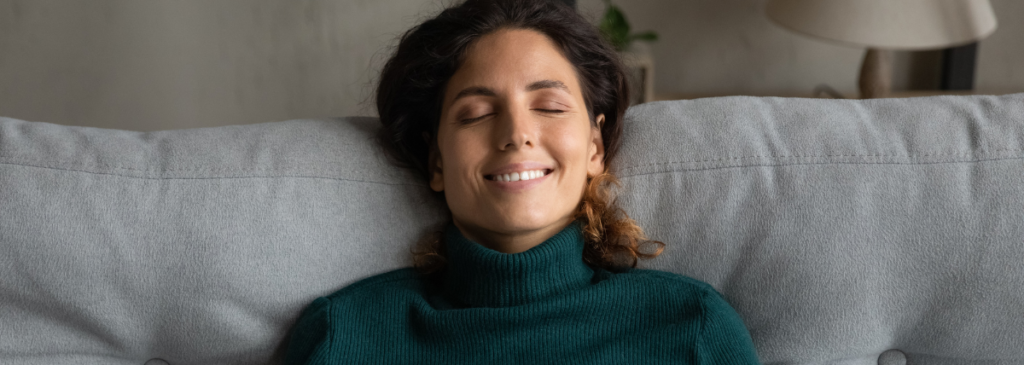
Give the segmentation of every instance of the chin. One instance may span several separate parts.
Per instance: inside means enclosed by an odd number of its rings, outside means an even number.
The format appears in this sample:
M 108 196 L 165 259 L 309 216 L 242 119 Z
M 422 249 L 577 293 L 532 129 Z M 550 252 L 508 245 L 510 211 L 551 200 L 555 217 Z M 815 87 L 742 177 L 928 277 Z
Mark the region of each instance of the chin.
M 463 214 L 459 220 L 478 229 L 504 235 L 514 235 L 548 229 L 553 226 L 568 224 L 572 218 L 573 210 L 560 206 L 553 207 L 549 204 L 538 204 L 534 203 L 520 204 L 506 204 L 489 204 L 472 211 L 468 209 L 464 210 L 467 214 Z

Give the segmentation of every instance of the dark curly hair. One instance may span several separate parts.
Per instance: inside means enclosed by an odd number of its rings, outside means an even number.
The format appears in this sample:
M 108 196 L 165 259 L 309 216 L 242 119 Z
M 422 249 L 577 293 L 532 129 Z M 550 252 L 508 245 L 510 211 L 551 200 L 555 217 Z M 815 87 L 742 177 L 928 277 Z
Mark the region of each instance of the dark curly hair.
M 391 160 L 400 165 L 414 169 L 428 182 L 431 176 L 430 157 L 435 151 L 442 101 L 448 81 L 460 66 L 469 45 L 481 37 L 501 29 L 530 29 L 546 35 L 560 48 L 562 54 L 573 66 L 578 77 L 590 120 L 595 123 L 595 116 L 605 114 L 605 122 L 600 126 L 604 149 L 605 173 L 588 178 L 588 185 L 574 217 L 584 223 L 585 249 L 583 258 L 589 265 L 615 270 L 636 266 L 637 258 L 653 258 L 662 252 L 664 244 L 657 241 L 648 241 L 639 226 L 615 204 L 610 189 L 619 183 L 608 171 L 621 143 L 622 119 L 629 104 L 628 86 L 624 69 L 618 55 L 597 30 L 573 9 L 559 1 L 547 0 L 467 0 L 414 27 L 403 34 L 397 49 L 382 70 L 376 95 L 376 104 L 382 126 L 377 139 Z M 421 240 L 413 250 L 415 266 L 425 273 L 436 271 L 445 265 L 444 249 L 439 232 L 433 232 Z M 654 244 L 659 246 L 654 254 L 641 252 L 640 245 Z

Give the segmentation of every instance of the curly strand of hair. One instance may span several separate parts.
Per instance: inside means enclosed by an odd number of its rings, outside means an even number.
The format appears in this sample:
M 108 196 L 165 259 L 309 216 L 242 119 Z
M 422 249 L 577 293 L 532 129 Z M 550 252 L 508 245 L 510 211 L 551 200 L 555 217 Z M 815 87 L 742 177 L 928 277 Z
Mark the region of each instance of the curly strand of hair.
M 419 273 L 426 275 L 437 271 L 443 268 L 447 262 L 445 255 L 443 240 L 444 234 L 442 230 L 431 230 L 422 236 L 421 238 L 410 250 L 413 257 L 413 265 Z
M 622 188 L 619 180 L 612 174 L 606 172 L 589 179 L 579 206 L 574 217 L 583 222 L 583 232 L 586 245 L 584 251 L 584 261 L 590 265 L 604 268 L 610 271 L 620 271 L 628 267 L 635 268 L 639 259 L 651 259 L 661 254 L 666 246 L 663 242 L 649 240 L 636 222 L 622 209 L 615 203 L 612 188 Z M 651 246 L 658 246 L 654 252 L 646 253 L 645 248 Z

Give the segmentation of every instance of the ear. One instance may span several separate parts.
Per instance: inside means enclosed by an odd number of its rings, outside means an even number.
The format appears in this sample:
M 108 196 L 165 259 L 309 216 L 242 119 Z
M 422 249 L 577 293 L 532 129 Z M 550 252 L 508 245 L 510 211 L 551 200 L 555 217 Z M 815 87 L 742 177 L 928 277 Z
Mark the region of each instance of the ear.
M 436 192 L 440 192 L 444 191 L 444 186 L 442 161 L 436 145 L 431 148 L 428 157 L 428 163 L 431 168 L 431 176 L 429 184 L 431 189 Z
M 604 172 L 604 159 L 605 151 L 602 136 L 602 130 L 605 119 L 604 113 L 595 117 L 596 125 L 591 127 L 591 136 L 588 151 L 589 158 L 587 171 L 589 176 L 598 176 Z

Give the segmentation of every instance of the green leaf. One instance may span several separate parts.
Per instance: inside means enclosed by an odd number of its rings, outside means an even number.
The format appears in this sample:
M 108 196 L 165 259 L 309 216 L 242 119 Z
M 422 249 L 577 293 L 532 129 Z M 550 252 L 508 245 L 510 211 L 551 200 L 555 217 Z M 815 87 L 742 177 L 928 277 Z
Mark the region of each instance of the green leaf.
M 651 42 L 653 41 L 657 41 L 658 37 L 657 34 L 652 31 L 647 31 L 649 32 L 637 33 L 630 36 L 630 40 L 639 40 Z
M 630 27 L 624 15 L 619 8 L 611 4 L 610 1 L 606 1 L 608 8 L 603 17 L 599 26 L 599 29 L 618 51 L 625 48 L 630 41 L 629 33 Z
M 630 34 L 630 26 L 623 12 L 609 0 L 604 0 L 607 9 L 599 25 L 599 29 L 604 36 L 612 45 L 618 51 L 623 51 L 628 48 L 630 43 L 635 40 L 648 41 L 656 41 L 658 38 L 657 34 L 651 31 L 640 33 Z

